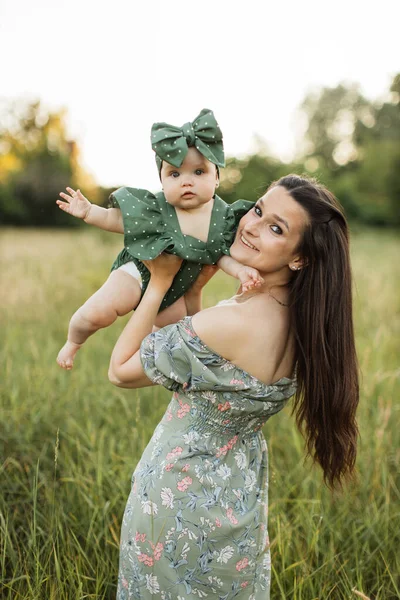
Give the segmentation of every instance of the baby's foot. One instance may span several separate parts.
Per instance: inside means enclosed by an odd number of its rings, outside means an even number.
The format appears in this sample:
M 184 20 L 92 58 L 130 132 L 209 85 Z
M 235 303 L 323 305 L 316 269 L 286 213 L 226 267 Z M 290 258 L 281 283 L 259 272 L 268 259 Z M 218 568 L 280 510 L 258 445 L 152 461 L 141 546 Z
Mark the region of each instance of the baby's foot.
M 82 344 L 78 344 L 73 342 L 67 341 L 60 351 L 58 355 L 56 360 L 59 366 L 67 370 L 71 370 L 73 366 L 74 359 L 77 352 L 80 348 Z

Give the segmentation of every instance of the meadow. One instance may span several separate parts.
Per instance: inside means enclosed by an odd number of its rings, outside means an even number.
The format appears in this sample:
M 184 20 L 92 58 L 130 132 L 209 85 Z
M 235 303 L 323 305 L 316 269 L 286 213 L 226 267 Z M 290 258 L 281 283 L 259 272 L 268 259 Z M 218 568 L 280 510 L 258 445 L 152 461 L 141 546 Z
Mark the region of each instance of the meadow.
M 73 231 L 4 229 L 0 231 L 0 328 L 1 332 L 0 419 L 0 597 L 5 600 L 114 599 L 116 590 L 120 524 L 133 470 L 169 400 L 170 392 L 159 387 L 140 390 L 125 390 L 113 387 L 107 380 L 108 357 L 126 318 L 97 333 L 80 353 L 72 372 L 63 372 L 54 362 L 59 348 L 64 343 L 68 321 L 75 309 L 103 282 L 123 240 L 119 236 L 87 229 Z M 304 460 L 304 447 L 289 406 L 267 423 L 264 432 L 269 445 L 270 467 L 269 528 L 273 569 L 271 600 L 348 600 L 353 599 L 388 600 L 400 598 L 400 451 L 399 354 L 400 245 L 393 231 L 355 230 L 353 236 L 352 249 L 357 346 L 362 377 L 358 417 L 360 432 L 357 479 L 342 491 L 331 494 L 323 485 L 320 471 Z M 207 286 L 203 303 L 208 306 L 235 292 L 235 281 L 220 273 Z

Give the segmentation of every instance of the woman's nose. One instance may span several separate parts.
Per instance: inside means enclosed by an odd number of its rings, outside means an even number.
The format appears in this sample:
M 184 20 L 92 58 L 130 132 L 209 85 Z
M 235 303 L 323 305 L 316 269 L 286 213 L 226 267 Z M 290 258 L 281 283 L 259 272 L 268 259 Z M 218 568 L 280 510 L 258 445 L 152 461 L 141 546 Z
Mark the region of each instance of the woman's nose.
M 258 224 L 257 220 L 253 219 L 248 219 L 243 228 L 244 232 L 248 234 L 255 236 L 253 237 L 258 237 L 259 233 L 258 228 Z

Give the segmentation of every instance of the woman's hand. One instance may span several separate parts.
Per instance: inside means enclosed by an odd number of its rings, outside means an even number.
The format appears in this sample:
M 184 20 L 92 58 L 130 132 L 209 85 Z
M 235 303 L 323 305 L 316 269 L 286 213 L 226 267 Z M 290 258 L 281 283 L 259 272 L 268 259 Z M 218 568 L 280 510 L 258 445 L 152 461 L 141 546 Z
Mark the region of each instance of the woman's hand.
M 151 274 L 150 285 L 154 286 L 155 285 L 164 287 L 168 290 L 175 276 L 179 270 L 182 264 L 182 259 L 172 254 L 163 253 L 152 260 L 144 260 L 142 261 Z

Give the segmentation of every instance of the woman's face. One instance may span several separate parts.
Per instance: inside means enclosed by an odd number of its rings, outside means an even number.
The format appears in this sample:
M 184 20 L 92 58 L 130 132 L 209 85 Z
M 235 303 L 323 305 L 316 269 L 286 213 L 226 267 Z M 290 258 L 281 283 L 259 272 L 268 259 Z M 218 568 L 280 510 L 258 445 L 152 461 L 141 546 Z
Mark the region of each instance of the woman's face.
M 285 188 L 281 186 L 276 186 L 266 193 L 246 215 L 240 221 L 234 242 L 230 249 L 231 256 L 242 264 L 256 268 L 261 273 L 276 273 L 280 271 L 287 273 L 289 266 L 302 266 L 301 258 L 296 251 L 302 237 L 305 228 L 309 221 L 307 212 L 293 199 Z

